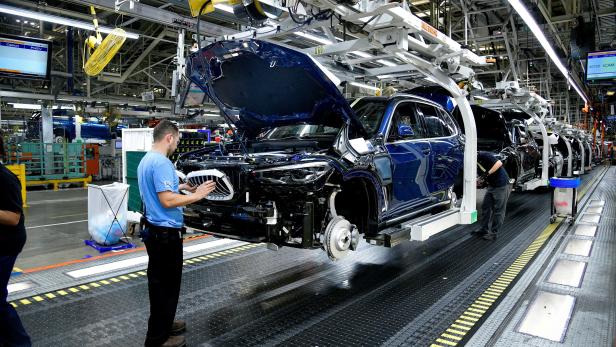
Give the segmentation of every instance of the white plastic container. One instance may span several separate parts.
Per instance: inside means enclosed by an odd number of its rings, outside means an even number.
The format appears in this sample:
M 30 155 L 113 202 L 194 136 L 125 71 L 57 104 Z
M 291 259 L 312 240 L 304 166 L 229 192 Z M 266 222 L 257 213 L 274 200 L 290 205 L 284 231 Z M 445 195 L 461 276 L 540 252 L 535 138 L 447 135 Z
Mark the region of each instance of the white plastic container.
M 128 196 L 129 185 L 122 183 L 117 182 L 107 185 L 88 185 L 88 231 L 94 241 L 101 245 L 112 245 L 118 243 L 125 234 L 127 230 Z

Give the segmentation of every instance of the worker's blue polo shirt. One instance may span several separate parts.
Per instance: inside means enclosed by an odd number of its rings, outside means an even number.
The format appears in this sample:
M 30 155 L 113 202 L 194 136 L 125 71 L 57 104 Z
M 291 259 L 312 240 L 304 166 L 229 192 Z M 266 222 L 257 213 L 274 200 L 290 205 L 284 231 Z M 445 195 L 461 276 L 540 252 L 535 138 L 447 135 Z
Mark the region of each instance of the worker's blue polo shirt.
M 145 206 L 146 218 L 151 224 L 163 227 L 180 228 L 183 226 L 183 216 L 181 207 L 167 208 L 163 207 L 158 197 L 158 193 L 168 191 L 175 193 L 179 193 L 179 179 L 175 171 L 174 165 L 168 158 L 157 152 L 151 151 L 146 154 L 142 159 L 138 167 L 138 181 L 141 198 Z

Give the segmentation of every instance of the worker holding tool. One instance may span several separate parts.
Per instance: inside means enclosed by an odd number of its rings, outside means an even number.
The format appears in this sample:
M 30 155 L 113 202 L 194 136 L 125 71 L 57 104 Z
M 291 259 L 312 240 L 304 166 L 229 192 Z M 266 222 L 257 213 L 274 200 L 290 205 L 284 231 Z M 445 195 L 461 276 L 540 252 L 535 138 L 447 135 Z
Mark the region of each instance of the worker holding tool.
M 477 162 L 479 176 L 477 182 L 478 187 L 487 187 L 487 191 L 482 204 L 481 228 L 472 232 L 486 240 L 495 240 L 503 224 L 506 211 L 506 207 L 509 194 L 509 178 L 503 166 L 503 164 L 493 153 L 484 151 L 478 151 Z

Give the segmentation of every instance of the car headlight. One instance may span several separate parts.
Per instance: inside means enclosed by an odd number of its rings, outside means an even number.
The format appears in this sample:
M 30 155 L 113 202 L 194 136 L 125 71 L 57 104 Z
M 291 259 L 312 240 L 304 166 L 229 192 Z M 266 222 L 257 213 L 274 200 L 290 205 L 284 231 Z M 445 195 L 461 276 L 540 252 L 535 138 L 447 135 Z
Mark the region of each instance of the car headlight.
M 331 169 L 330 165 L 326 162 L 311 162 L 309 163 L 296 164 L 257 170 L 253 171 L 256 178 L 267 183 L 278 184 L 305 184 L 314 182 L 325 176 Z

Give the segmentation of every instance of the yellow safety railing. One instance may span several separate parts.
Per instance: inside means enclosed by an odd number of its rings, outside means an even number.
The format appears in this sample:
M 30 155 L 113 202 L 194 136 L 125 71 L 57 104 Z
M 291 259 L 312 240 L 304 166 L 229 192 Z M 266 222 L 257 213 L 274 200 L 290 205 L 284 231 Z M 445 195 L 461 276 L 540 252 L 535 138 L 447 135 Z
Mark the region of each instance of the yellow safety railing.
M 21 188 L 22 199 L 23 207 L 28 207 L 26 201 L 26 171 L 25 164 L 14 164 L 10 165 L 6 165 L 7 168 L 17 176 L 20 182 Z

